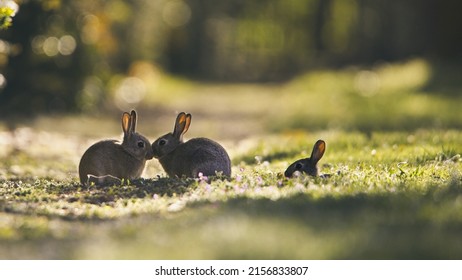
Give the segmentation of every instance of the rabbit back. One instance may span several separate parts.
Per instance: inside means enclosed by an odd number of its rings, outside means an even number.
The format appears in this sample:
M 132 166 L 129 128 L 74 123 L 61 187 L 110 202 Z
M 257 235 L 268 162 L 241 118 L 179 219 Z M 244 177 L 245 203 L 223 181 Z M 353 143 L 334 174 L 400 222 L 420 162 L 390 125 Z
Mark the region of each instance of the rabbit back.
M 159 160 L 164 169 L 170 177 L 176 176 L 181 177 L 183 176 L 195 178 L 201 173 L 205 176 L 215 176 L 217 172 L 221 172 L 223 176 L 231 177 L 231 162 L 229 156 L 226 151 L 221 145 L 214 141 L 206 138 L 195 138 L 177 146 L 175 150 L 161 158 Z
M 105 140 L 96 143 L 89 147 L 83 155 L 79 164 L 79 176 L 82 184 L 88 184 L 89 174 L 96 177 L 105 176 L 112 176 L 121 179 L 134 179 L 140 177 L 144 169 L 145 165 L 146 159 L 137 158 L 128 153 L 123 147 L 114 140 Z

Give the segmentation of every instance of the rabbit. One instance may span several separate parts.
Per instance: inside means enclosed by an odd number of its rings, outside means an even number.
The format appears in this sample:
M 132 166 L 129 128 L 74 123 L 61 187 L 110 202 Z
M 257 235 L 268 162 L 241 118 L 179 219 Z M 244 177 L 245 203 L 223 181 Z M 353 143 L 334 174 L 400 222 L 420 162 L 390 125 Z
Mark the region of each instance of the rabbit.
M 317 163 L 322 157 L 325 151 L 326 147 L 326 143 L 322 140 L 318 140 L 315 144 L 312 151 L 310 158 L 301 159 L 296 161 L 290 165 L 284 173 L 285 177 L 292 177 L 296 171 L 302 172 L 314 177 L 318 176 L 318 172 Z
M 173 133 L 169 133 L 162 136 L 152 143 L 152 148 L 155 159 L 156 157 L 169 177 L 179 177 L 198 178 L 200 175 L 208 177 L 217 175 L 217 172 L 221 172 L 223 176 L 231 177 L 231 161 L 226 151 L 221 145 L 214 141 L 206 138 L 193 138 L 186 142 L 183 142 L 183 136 L 188 131 L 191 121 L 192 116 L 183 112 L 177 115 Z
M 153 158 L 153 154 L 149 140 L 145 137 L 135 132 L 137 120 L 137 115 L 133 109 L 130 114 L 125 111 L 122 116 L 122 127 L 124 134 L 123 141 L 120 145 L 117 140 L 105 140 L 95 143 L 86 150 L 81 159 L 79 165 L 79 174 L 80 180 L 83 185 L 88 185 L 93 182 L 97 184 L 120 183 L 122 179 L 135 179 L 140 177 L 144 169 L 146 161 Z

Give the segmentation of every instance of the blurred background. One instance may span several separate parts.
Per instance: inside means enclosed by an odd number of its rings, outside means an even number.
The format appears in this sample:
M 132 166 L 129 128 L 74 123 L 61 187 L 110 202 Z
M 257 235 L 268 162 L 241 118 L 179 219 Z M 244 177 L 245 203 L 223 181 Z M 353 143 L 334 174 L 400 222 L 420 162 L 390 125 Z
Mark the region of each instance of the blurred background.
M 257 122 L 252 125 L 251 120 L 266 117 L 267 123 L 262 123 L 265 130 L 276 131 L 301 128 L 392 129 L 412 129 L 420 127 L 462 128 L 461 104 L 462 18 L 459 14 L 462 9 L 462 2 L 455 0 L 406 0 L 398 1 L 368 0 L 257 0 L 253 1 L 239 0 L 222 1 L 200 0 L 23 0 L 16 2 L 19 8 L 12 18 L 11 26 L 0 31 L 0 119 L 34 118 L 44 114 L 87 114 L 96 115 L 117 110 L 111 117 L 118 116 L 120 111 L 135 108 L 161 116 L 165 112 L 189 110 L 201 114 L 219 114 L 223 120 L 240 119 L 249 120 L 249 132 L 258 127 Z M 168 128 L 175 114 L 168 114 Z

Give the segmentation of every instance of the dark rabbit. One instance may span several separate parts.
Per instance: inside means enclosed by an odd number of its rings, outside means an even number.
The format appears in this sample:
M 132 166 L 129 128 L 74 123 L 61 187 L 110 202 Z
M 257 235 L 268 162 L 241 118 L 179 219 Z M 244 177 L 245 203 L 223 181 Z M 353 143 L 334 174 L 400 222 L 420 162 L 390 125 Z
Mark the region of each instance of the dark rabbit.
M 89 184 L 93 182 L 97 184 L 120 183 L 121 179 L 135 179 L 140 177 L 144 169 L 146 161 L 153 158 L 153 155 L 150 143 L 147 138 L 135 132 L 137 119 L 137 113 L 132 109 L 131 113 L 124 112 L 122 116 L 122 127 L 124 134 L 123 141 L 120 145 L 117 140 L 106 140 L 98 142 L 89 147 L 83 155 L 79 165 L 79 176 L 82 184 Z
M 323 140 L 318 140 L 315 144 L 313 148 L 312 153 L 310 158 L 301 159 L 296 161 L 290 165 L 287 169 L 284 174 L 287 177 L 292 177 L 296 171 L 302 172 L 312 176 L 318 176 L 318 172 L 317 163 L 322 157 L 325 151 L 326 145 Z
M 226 151 L 221 145 L 214 141 L 206 138 L 195 138 L 183 143 L 183 135 L 187 132 L 191 122 L 192 114 L 186 114 L 182 112 L 177 116 L 173 133 L 169 133 L 157 139 L 152 145 L 154 157 L 158 159 L 168 176 L 172 177 L 176 176 L 181 177 L 197 178 L 201 172 L 203 176 L 216 176 L 218 172 L 227 177 L 231 176 L 231 164 L 230 159 Z

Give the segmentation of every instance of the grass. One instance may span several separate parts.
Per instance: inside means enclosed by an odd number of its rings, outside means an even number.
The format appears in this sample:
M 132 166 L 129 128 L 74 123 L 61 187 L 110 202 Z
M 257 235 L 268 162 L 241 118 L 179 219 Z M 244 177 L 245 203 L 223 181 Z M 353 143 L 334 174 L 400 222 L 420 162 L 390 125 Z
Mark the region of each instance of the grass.
M 378 66 L 374 69 L 351 69 L 311 74 L 282 85 L 208 85 L 181 81 L 169 82 L 167 90 L 178 94 L 177 98 L 155 99 L 163 94 L 163 85 L 158 85 L 140 111 L 139 130 L 152 139 L 172 128 L 176 108 L 192 112 L 195 117 L 187 138 L 200 135 L 218 139 L 229 151 L 233 165 L 233 179 L 208 182 L 200 179 L 169 179 L 155 160 L 149 162 L 142 179 L 126 182 L 119 186 L 85 187 L 78 183 L 76 166 L 83 151 L 98 138 L 117 137 L 118 121 L 90 116 L 46 117 L 0 129 L 0 258 L 8 259 L 462 259 L 462 242 L 460 238 L 462 227 L 462 120 L 456 104 L 460 97 L 430 94 L 423 91 L 431 69 L 423 61 L 417 60 L 397 65 Z M 282 175 L 286 167 L 296 159 L 309 156 L 313 143 L 320 138 L 327 142 L 327 150 L 320 163 L 321 173 L 332 175 L 326 178 L 298 177 L 288 180 Z M 379 80 L 381 84 L 354 85 L 359 75 Z M 409 71 L 415 73 L 401 83 L 394 75 L 397 70 L 400 78 Z M 370 104 L 371 108 L 353 110 L 345 117 L 348 108 Z M 349 104 L 346 109 L 334 107 L 336 103 Z M 440 120 L 431 124 L 421 123 L 425 119 Z M 99 124 L 109 124 L 108 128 L 94 129 Z M 324 106 L 310 105 L 321 99 Z M 408 119 L 416 123 L 399 125 Z M 408 103 L 395 104 L 397 99 Z

